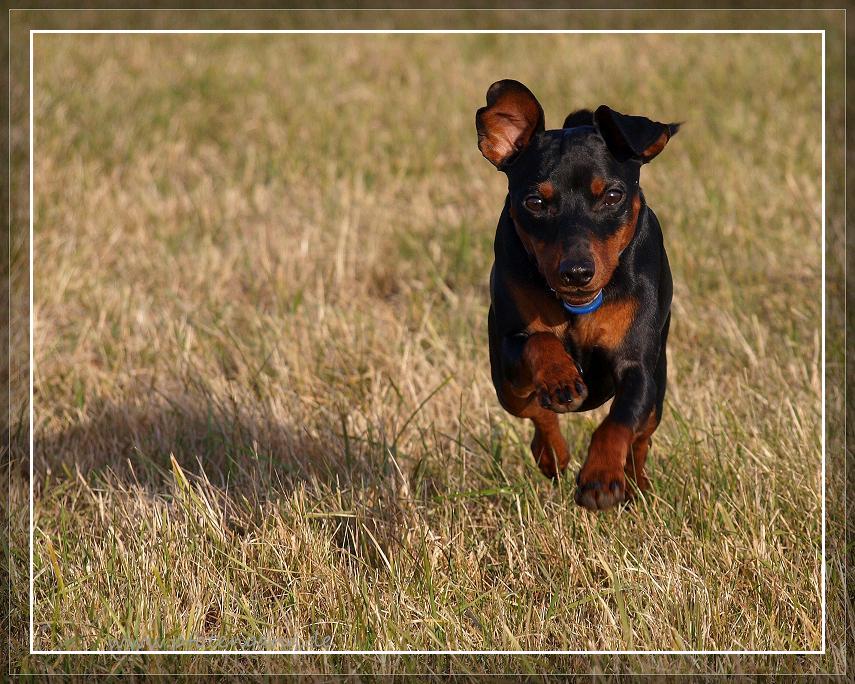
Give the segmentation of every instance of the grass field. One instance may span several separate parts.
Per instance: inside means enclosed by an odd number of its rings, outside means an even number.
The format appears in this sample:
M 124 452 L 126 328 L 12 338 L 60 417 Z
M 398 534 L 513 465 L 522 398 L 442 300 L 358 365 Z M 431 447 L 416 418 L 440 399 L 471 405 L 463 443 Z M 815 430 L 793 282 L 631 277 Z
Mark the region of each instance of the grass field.
M 820 45 L 818 35 L 666 36 L 385 36 L 38 36 L 35 43 L 35 643 L 37 648 L 548 650 L 814 650 L 821 641 L 820 216 Z M 505 76 L 522 80 L 540 97 L 552 128 L 575 108 L 600 104 L 686 125 L 641 177 L 647 198 L 662 222 L 675 282 L 668 400 L 648 466 L 654 490 L 638 508 L 594 516 L 574 506 L 572 478 L 553 487 L 530 462 L 530 427 L 501 411 L 490 382 L 486 340 L 487 281 L 505 180 L 477 152 L 473 115 L 490 83 Z M 562 419 L 577 470 L 601 411 Z

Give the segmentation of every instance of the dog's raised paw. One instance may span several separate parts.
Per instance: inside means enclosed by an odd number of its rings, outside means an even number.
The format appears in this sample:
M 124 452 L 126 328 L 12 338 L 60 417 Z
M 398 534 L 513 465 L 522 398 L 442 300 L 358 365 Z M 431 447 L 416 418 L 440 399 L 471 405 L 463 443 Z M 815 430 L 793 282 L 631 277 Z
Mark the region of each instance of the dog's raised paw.
M 576 410 L 584 401 L 588 394 L 587 388 L 574 364 L 567 362 L 566 368 L 552 367 L 539 374 L 535 382 L 535 392 L 541 406 L 557 413 L 563 413 Z

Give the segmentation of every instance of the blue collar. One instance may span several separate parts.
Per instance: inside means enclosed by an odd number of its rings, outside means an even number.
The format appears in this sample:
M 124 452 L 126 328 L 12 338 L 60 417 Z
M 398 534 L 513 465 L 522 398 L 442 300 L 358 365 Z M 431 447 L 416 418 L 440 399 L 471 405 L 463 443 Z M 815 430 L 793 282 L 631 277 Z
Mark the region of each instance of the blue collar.
M 579 306 L 571 305 L 562 300 L 562 303 L 566 311 L 572 314 L 587 314 L 595 311 L 603 304 L 603 292 L 601 289 L 596 296 L 589 303 Z

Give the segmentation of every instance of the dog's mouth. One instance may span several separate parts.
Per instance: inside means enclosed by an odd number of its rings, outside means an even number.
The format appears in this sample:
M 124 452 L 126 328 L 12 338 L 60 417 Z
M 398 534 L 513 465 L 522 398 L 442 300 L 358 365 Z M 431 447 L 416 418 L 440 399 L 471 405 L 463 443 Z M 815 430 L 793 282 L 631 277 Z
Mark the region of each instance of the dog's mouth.
M 598 289 L 596 290 L 575 290 L 568 292 L 555 292 L 556 296 L 565 303 L 574 307 L 583 307 L 593 303 L 599 295 L 602 290 Z

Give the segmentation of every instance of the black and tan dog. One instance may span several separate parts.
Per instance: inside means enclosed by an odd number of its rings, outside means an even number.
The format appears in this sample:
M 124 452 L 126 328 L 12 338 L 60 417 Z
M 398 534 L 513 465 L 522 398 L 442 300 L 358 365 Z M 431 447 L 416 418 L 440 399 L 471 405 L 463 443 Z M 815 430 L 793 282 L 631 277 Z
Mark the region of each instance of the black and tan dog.
M 502 406 L 513 415 L 532 419 L 535 429 L 531 450 L 542 473 L 554 478 L 568 466 L 568 450 L 559 428 L 558 413 L 595 409 L 614 396 L 608 416 L 593 433 L 587 457 L 577 477 L 576 502 L 589 509 L 605 509 L 634 496 L 630 479 L 641 492 L 649 487 L 644 465 L 652 435 L 661 418 L 666 385 L 666 342 L 669 328 L 672 281 L 660 227 L 639 186 L 640 167 L 660 153 L 679 126 L 616 112 L 603 104 L 593 113 L 584 109 L 568 116 L 560 130 L 545 130 L 543 109 L 532 93 L 516 80 L 494 82 L 487 92 L 487 106 L 477 110 L 478 146 L 485 157 L 508 176 L 508 194 L 497 226 L 488 327 L 493 382 Z

